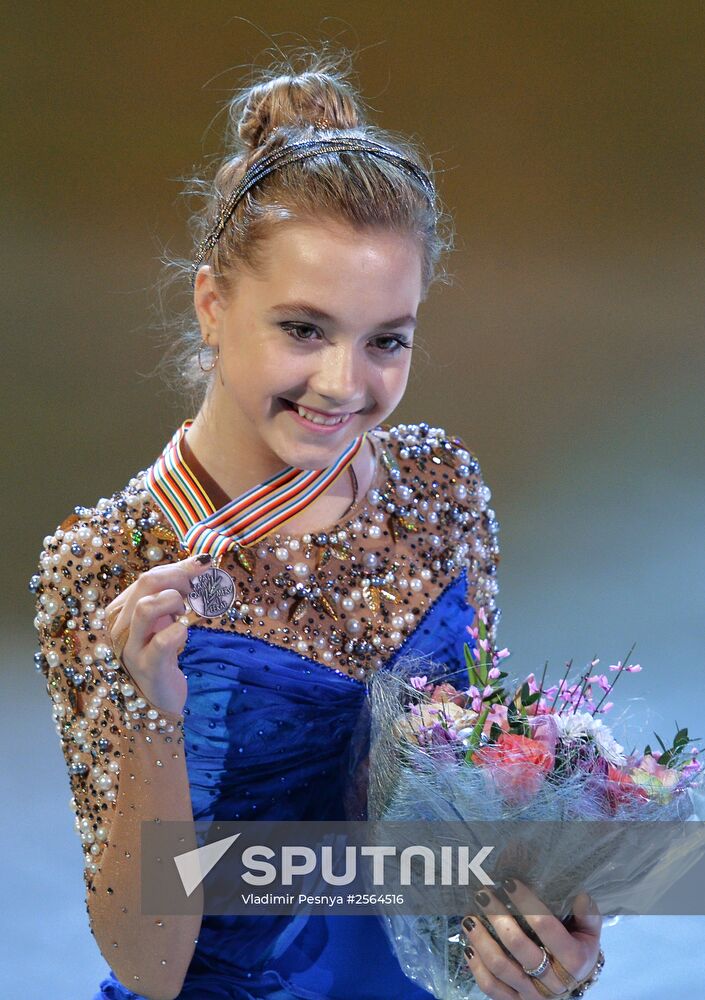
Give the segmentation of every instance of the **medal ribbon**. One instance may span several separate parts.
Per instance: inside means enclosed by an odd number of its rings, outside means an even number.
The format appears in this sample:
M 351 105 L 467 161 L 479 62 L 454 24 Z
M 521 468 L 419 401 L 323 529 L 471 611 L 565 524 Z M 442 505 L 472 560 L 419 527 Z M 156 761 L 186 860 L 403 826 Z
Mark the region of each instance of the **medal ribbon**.
M 227 550 L 251 544 L 272 532 L 310 504 L 344 472 L 357 454 L 367 434 L 355 438 L 330 467 L 320 470 L 299 470 L 289 466 L 216 511 L 205 490 L 183 457 L 180 444 L 194 419 L 186 419 L 176 431 L 156 461 L 147 472 L 147 489 L 165 513 L 183 545 L 193 554 L 210 553 L 215 561 Z

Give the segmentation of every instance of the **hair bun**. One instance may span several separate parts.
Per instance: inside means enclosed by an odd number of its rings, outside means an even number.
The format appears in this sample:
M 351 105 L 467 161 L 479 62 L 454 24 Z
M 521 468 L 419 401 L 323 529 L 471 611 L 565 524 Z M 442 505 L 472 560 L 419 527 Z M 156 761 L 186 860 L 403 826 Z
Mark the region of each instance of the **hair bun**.
M 364 117 L 360 103 L 353 89 L 342 77 L 342 73 L 335 71 L 310 70 L 296 75 L 280 75 L 256 84 L 242 92 L 232 103 L 230 111 L 231 122 L 242 145 L 252 151 L 260 147 L 275 128 L 290 127 L 305 129 L 324 119 L 335 129 L 354 129 L 363 124 Z

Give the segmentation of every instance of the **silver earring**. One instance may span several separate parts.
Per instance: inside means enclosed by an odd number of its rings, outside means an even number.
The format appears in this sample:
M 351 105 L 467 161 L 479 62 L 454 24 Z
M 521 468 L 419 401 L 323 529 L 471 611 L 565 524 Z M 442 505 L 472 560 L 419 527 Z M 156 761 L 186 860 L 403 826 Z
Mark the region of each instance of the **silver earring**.
M 198 360 L 199 366 L 202 372 L 207 373 L 213 370 L 216 366 L 219 354 L 219 348 L 217 345 L 212 364 L 207 368 L 203 366 L 202 357 L 201 353 L 204 347 L 208 345 L 201 341 L 198 351 Z

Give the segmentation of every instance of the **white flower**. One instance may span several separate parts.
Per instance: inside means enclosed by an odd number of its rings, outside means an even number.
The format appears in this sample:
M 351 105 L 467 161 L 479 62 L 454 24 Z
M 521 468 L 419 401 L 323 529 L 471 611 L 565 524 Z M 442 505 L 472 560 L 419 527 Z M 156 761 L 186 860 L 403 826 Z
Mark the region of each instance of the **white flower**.
M 623 752 L 623 747 L 617 743 L 608 727 L 599 719 L 595 718 L 587 712 L 576 712 L 552 716 L 557 725 L 560 739 L 570 741 L 583 737 L 587 737 L 593 741 L 601 757 L 613 765 L 620 765 L 626 763 L 626 758 Z
M 555 713 L 551 716 L 557 725 L 559 737 L 568 740 L 573 740 L 582 737 L 586 737 L 590 734 L 591 726 L 593 720 L 591 714 L 584 712 L 576 712 L 559 715 Z
M 601 756 L 610 763 L 616 765 L 622 765 L 626 763 L 626 757 L 623 751 L 624 749 L 613 737 L 609 728 L 604 725 L 601 720 L 593 720 L 593 727 L 590 735 L 595 743 Z

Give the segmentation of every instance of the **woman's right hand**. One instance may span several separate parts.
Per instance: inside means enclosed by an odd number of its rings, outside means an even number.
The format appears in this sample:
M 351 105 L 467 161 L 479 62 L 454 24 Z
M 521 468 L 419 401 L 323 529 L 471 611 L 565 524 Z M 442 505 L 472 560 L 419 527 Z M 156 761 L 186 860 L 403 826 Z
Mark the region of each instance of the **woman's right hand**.
M 178 663 L 178 656 L 186 641 L 188 626 L 180 618 L 186 614 L 185 598 L 192 589 L 191 579 L 212 567 L 211 557 L 202 555 L 190 557 L 175 563 L 161 564 L 141 574 L 138 578 L 107 605 L 105 617 L 109 638 L 124 667 L 151 706 L 173 714 L 182 714 L 187 695 L 187 680 Z

